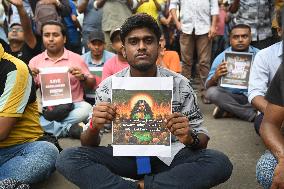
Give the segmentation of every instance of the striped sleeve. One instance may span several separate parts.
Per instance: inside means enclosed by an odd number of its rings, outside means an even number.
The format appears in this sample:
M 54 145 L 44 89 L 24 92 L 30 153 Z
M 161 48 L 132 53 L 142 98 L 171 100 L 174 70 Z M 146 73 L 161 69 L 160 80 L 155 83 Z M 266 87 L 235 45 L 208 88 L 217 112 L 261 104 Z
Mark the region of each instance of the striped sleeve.
M 21 117 L 29 100 L 30 92 L 31 94 L 32 82 L 32 77 L 29 73 L 29 71 L 26 65 L 19 62 L 20 63 L 13 63 L 9 61 L 8 61 L 4 64 L 8 64 L 12 65 L 9 67 L 15 67 L 15 69 L 7 69 L 6 76 L 6 80 L 1 80 L 1 84 L 4 88 L 4 89 L 0 95 L 0 116 L 5 117 Z

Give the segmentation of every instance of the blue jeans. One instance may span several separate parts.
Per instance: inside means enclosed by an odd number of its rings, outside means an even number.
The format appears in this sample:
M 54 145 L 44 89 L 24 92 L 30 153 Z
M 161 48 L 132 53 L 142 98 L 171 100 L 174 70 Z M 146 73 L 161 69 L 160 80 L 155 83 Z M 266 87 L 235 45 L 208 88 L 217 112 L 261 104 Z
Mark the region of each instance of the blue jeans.
M 57 137 L 66 137 L 70 128 L 73 125 L 71 124 L 79 123 L 84 121 L 88 118 L 90 113 L 92 110 L 92 106 L 88 103 L 84 101 L 80 102 L 75 102 L 74 104 L 74 108 L 65 119 L 60 122 L 54 121 L 50 121 L 46 120 L 42 115 L 40 118 L 40 123 L 42 127 L 46 132 L 54 134 Z
M 274 172 L 275 168 L 278 163 L 277 160 L 270 151 L 267 150 L 261 157 L 258 161 L 256 167 L 256 177 L 259 184 L 265 189 L 269 189 L 272 183 Z
M 144 179 L 145 189 L 176 189 L 184 188 L 182 189 L 192 188 L 196 189 L 203 188 L 210 188 L 226 181 L 231 175 L 233 167 L 227 156 L 220 152 L 212 150 L 208 150 L 192 151 L 188 148 L 183 148 L 175 157 L 170 166 L 168 166 L 156 157 L 151 157 L 151 164 L 152 174 L 148 175 L 137 175 L 136 161 L 136 157 L 114 157 L 112 153 L 112 146 L 106 147 L 101 146 L 99 147 L 78 147 L 66 149 L 62 151 L 56 163 L 57 170 L 69 180 L 78 186 L 82 189 L 137 189 L 137 184 L 132 181 L 123 179 L 122 177 L 130 178 L 137 180 Z
M 0 181 L 8 178 L 12 178 L 17 180 L 23 183 L 30 184 L 36 183 L 45 179 L 48 178 L 55 169 L 55 165 L 56 159 L 59 153 L 56 147 L 51 143 L 44 141 L 38 141 L 34 142 L 30 142 L 26 143 L 5 148 L 0 148 Z

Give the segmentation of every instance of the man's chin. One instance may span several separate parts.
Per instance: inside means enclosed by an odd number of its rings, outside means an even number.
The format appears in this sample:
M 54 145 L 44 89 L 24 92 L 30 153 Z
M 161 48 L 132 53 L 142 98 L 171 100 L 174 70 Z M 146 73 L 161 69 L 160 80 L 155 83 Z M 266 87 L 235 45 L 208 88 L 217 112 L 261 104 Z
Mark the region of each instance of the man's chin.
M 248 47 L 240 46 L 242 47 L 232 48 L 234 52 L 235 51 L 242 52 L 246 52 L 248 49 Z
M 17 38 L 11 38 L 7 40 L 11 43 L 17 43 L 24 42 L 24 40 L 21 40 Z
M 155 66 L 155 64 L 145 63 L 139 63 L 141 64 L 132 65 L 133 68 L 142 72 L 145 72 L 151 69 Z

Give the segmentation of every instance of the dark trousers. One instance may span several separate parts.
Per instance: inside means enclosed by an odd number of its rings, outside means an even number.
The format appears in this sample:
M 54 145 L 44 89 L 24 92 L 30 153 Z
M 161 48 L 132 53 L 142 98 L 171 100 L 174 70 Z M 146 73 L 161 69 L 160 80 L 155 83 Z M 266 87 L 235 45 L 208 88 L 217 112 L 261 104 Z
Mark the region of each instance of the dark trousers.
M 101 147 L 78 147 L 66 149 L 61 152 L 56 164 L 57 170 L 69 180 L 78 186 L 82 189 L 137 189 L 137 184 L 132 181 L 123 179 L 122 177 L 130 178 L 136 180 L 144 179 L 145 189 L 190 189 L 188 188 L 199 189 L 210 188 L 226 181 L 231 176 L 233 166 L 227 156 L 220 152 L 213 150 L 207 150 L 193 151 L 188 148 L 183 148 L 175 157 L 170 166 L 168 166 L 156 157 L 151 157 L 151 165 L 152 173 L 149 175 L 137 175 L 136 170 L 136 161 L 135 157 L 114 157 L 112 153 L 112 147 Z
M 255 118 L 256 112 L 255 108 L 248 102 L 247 96 L 246 96 L 242 94 L 234 94 L 228 91 L 221 87 L 217 86 L 213 86 L 208 89 L 207 88 L 206 96 L 209 100 L 217 106 L 226 111 L 229 112 L 234 115 L 243 120 L 250 121 L 251 121 Z
M 257 134 L 259 135 L 259 132 L 260 128 L 263 118 L 264 114 L 262 113 L 258 115 L 257 115 L 254 121 L 254 127 Z

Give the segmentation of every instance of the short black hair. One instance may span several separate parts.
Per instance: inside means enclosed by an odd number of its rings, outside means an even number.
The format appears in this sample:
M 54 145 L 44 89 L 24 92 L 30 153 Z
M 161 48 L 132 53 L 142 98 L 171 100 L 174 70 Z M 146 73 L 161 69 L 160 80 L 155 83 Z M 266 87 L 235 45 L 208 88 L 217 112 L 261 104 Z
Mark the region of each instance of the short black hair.
M 158 42 L 161 36 L 161 31 L 158 24 L 155 19 L 151 16 L 147 14 L 143 13 L 139 14 L 136 14 L 128 18 L 121 27 L 120 32 L 120 37 L 123 44 L 125 44 L 125 39 L 128 34 L 133 30 L 139 28 L 147 28 L 154 33 L 157 38 L 157 42 Z
M 57 21 L 51 20 L 49 21 L 47 21 L 42 24 L 41 29 L 41 36 L 43 33 L 43 27 L 47 25 L 55 25 L 60 27 L 61 28 L 61 32 L 63 36 L 66 36 L 67 33 L 66 28 L 62 23 Z
M 248 29 L 251 33 L 251 27 L 249 25 L 245 24 L 238 24 L 234 25 L 231 29 L 230 33 L 235 29 L 239 28 L 246 29 Z

